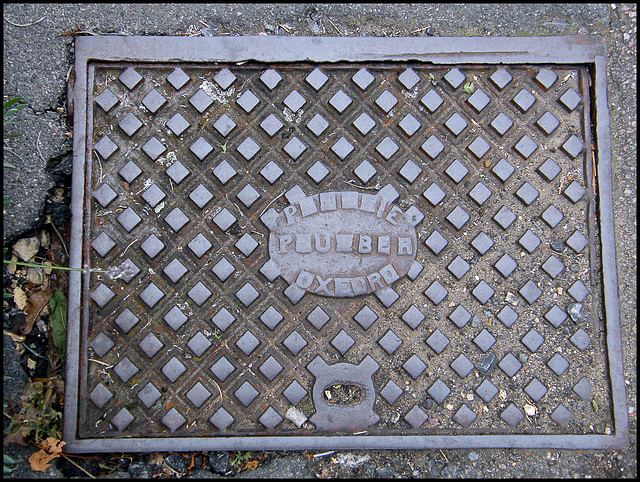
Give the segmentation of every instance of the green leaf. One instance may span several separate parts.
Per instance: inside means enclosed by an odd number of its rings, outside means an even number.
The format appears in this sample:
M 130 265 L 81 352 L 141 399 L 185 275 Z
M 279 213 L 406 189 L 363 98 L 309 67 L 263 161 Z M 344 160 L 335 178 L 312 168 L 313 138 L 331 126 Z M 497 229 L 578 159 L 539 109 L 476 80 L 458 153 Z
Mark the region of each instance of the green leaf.
M 428 76 L 430 80 L 434 80 L 435 78 L 435 76 L 431 73 L 429 73 Z
M 223 153 L 226 153 L 227 151 L 227 146 L 228 142 L 229 141 L 225 142 L 225 144 L 221 146 Z
M 8 111 L 12 110 L 12 107 L 22 101 L 24 99 L 21 97 L 16 97 L 14 98 L 9 100 L 3 103 L 3 109 L 6 115 Z M 21 104 L 21 105 L 14 107 L 14 109 L 19 108 L 24 108 L 20 106 L 26 106 L 26 104 Z
M 7 464 L 13 464 L 17 463 L 17 461 L 13 459 L 13 458 L 6 454 L 3 454 L 4 463 Z
M 475 88 L 473 82 L 468 82 L 464 84 L 463 89 L 464 92 L 469 94 L 473 94 L 475 90 Z
M 67 321 L 67 300 L 64 294 L 56 288 L 50 300 L 50 318 L 51 332 L 54 343 L 60 354 L 61 360 L 64 364 L 65 351 L 66 347 Z
M 16 166 L 6 162 L 4 162 L 3 165 L 3 167 L 10 168 L 16 168 Z

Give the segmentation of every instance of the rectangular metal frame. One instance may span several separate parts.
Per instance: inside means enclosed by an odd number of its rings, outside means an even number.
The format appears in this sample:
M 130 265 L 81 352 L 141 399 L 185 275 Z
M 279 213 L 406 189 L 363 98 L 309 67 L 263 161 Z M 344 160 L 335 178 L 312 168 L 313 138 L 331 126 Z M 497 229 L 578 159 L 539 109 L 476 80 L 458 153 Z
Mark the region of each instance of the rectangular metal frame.
M 595 107 L 595 135 L 603 277 L 607 351 L 613 403 L 614 430 L 612 435 L 547 435 L 345 436 L 273 436 L 149 439 L 79 439 L 77 435 L 78 383 L 80 374 L 81 302 L 83 287 L 89 280 L 87 273 L 71 272 L 68 297 L 68 324 L 64 426 L 65 451 L 71 453 L 118 452 L 179 451 L 268 450 L 491 448 L 620 449 L 629 447 L 629 431 L 623 370 L 613 206 L 610 125 L 607 96 L 605 47 L 600 38 L 591 36 L 525 37 L 376 38 L 288 37 L 255 36 L 198 38 L 178 37 L 93 36 L 77 38 L 75 48 L 75 84 L 71 86 L 74 111 L 73 171 L 72 177 L 70 267 L 82 268 L 85 179 L 85 162 L 89 153 L 87 145 L 87 123 L 88 65 L 90 61 L 185 62 L 239 62 L 251 60 L 261 62 L 415 61 L 443 64 L 576 64 L 589 66 L 595 80 L 592 103 Z

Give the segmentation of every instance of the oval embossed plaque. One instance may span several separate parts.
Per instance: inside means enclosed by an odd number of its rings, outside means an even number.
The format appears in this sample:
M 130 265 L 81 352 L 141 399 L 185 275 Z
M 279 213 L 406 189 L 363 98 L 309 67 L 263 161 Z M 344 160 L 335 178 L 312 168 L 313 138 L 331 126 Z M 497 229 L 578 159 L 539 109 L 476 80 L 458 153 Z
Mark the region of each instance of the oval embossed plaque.
M 329 297 L 352 297 L 376 292 L 389 300 L 395 294 L 389 287 L 400 278 L 422 268 L 416 261 L 417 237 L 415 226 L 422 218 L 422 214 L 414 207 L 405 212 L 392 202 L 398 194 L 390 185 L 376 194 L 347 191 L 327 192 L 306 196 L 300 191 L 300 196 L 289 196 L 290 204 L 279 213 L 272 213 L 268 225 L 271 231 L 268 242 L 270 259 L 261 271 L 272 279 L 279 275 L 291 285 L 284 293 L 295 303 L 307 292 Z

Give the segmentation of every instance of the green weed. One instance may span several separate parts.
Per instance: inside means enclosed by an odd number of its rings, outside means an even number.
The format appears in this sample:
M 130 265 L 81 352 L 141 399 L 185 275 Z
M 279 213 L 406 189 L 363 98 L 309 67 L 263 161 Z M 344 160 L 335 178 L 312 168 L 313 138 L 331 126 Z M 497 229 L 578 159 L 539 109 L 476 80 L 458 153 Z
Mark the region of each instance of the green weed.
M 27 104 L 22 104 L 23 97 L 16 97 L 3 103 L 3 126 L 6 130 L 7 126 L 16 125 L 20 122 L 14 119 L 18 112 L 27 107 Z M 3 152 L 12 152 L 12 148 L 8 144 L 8 138 L 19 137 L 22 133 L 8 134 L 4 131 L 4 141 Z M 3 167 L 11 168 L 15 168 L 15 166 L 3 160 Z
M 475 88 L 473 82 L 468 82 L 464 84 L 463 89 L 464 92 L 469 94 L 473 94 L 475 90 Z

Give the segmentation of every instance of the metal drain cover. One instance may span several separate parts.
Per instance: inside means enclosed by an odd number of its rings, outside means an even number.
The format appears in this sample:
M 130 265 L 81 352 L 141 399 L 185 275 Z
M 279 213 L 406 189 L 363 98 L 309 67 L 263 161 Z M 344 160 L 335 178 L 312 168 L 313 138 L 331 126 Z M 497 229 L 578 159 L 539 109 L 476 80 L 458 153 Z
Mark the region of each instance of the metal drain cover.
M 513 39 L 201 38 L 112 37 L 78 37 L 76 48 L 72 266 L 102 269 L 73 277 L 70 290 L 65 439 L 71 452 L 176 450 L 511 447 L 610 448 L 628 444 L 621 352 L 611 198 L 610 155 L 603 46 L 596 39 L 579 37 Z

